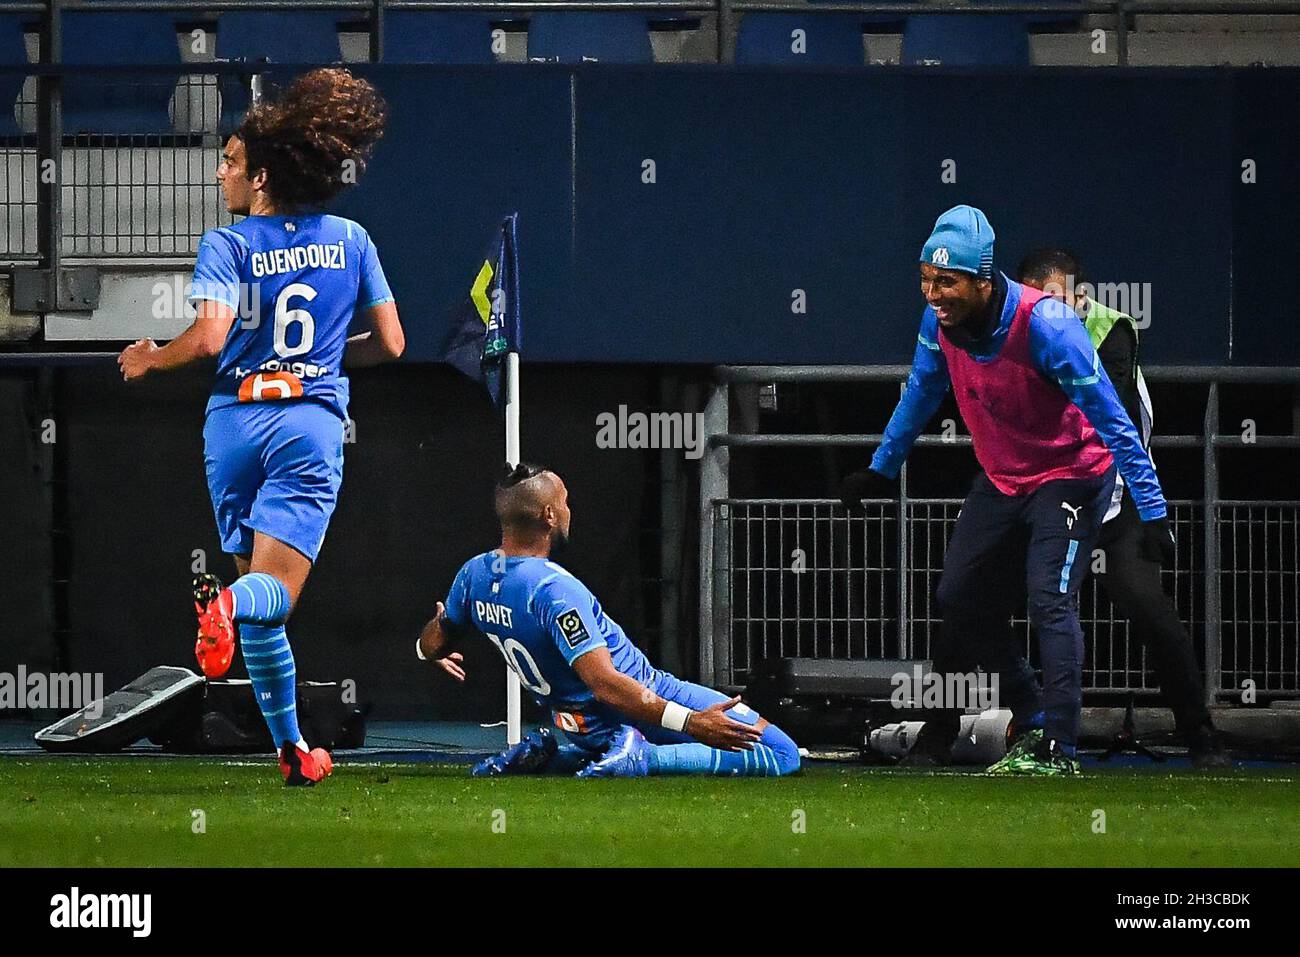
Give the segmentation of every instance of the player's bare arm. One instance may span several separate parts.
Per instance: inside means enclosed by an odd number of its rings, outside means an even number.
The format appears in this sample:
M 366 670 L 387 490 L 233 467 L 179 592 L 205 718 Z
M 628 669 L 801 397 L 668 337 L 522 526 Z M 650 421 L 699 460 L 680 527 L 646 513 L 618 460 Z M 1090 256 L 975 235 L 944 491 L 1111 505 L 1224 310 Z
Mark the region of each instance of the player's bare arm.
M 659 725 L 669 703 L 634 679 L 617 671 L 607 648 L 598 648 L 574 660 L 573 669 L 600 702 L 638 721 Z M 701 710 L 689 712 L 682 730 L 702 743 L 718 749 L 730 751 L 751 750 L 753 743 L 761 738 L 766 722 L 762 720 L 752 727 L 735 721 L 724 713 L 741 701 L 736 697 Z
M 453 640 L 442 627 L 446 609 L 442 602 L 437 602 L 435 617 L 425 625 L 418 640 L 417 651 L 422 659 L 432 661 L 446 673 L 456 680 L 463 682 L 467 676 L 463 666 L 463 655 L 458 652 L 446 653 Z
M 134 381 L 153 371 L 167 371 L 211 358 L 220 352 L 235 317 L 234 309 L 223 303 L 206 300 L 198 302 L 198 313 L 193 324 L 177 337 L 161 347 L 151 339 L 142 339 L 125 348 L 117 361 L 125 381 Z
M 366 313 L 371 329 L 349 338 L 344 355 L 344 365 L 348 367 L 364 367 L 373 366 L 399 358 L 405 350 L 405 338 L 395 302 L 388 301 L 369 307 Z

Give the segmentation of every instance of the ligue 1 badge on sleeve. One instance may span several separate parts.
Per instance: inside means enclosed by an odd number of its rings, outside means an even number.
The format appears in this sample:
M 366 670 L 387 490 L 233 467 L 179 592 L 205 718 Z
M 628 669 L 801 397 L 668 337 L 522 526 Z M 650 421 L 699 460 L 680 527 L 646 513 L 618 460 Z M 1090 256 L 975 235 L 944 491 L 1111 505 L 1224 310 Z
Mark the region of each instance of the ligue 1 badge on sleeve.
M 561 632 L 570 648 L 575 648 L 589 637 L 578 611 L 574 608 L 562 613 L 556 620 Z

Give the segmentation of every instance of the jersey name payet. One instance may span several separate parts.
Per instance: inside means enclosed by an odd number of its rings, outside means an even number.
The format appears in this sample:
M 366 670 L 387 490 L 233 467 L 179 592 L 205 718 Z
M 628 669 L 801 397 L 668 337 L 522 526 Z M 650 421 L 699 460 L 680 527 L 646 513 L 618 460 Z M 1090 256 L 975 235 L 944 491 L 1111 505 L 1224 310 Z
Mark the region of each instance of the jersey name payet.
M 513 628 L 512 615 L 512 609 L 505 605 L 477 600 L 474 603 L 476 616 L 481 622 L 508 628 Z

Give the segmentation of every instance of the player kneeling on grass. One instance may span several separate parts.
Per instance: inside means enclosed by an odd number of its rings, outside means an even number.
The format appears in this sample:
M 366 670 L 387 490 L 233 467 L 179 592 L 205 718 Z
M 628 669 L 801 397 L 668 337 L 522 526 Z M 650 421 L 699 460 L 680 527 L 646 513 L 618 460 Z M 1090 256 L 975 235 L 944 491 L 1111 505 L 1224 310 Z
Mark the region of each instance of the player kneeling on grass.
M 553 545 L 567 541 L 571 521 L 566 488 L 558 474 L 523 464 L 511 470 L 495 489 L 495 507 L 503 531 L 501 548 L 472 557 L 457 573 L 446 602 L 423 630 L 415 649 L 421 659 L 434 661 L 456 680 L 465 680 L 461 655 L 450 650 L 455 641 L 477 632 L 493 643 L 538 702 L 552 709 L 554 724 L 564 732 L 568 748 L 545 728 L 476 767 L 474 774 L 533 773 L 571 769 L 576 755 L 580 777 L 698 774 L 777 776 L 797 772 L 801 757 L 790 737 L 736 699 L 656 669 L 580 581 L 549 558 Z

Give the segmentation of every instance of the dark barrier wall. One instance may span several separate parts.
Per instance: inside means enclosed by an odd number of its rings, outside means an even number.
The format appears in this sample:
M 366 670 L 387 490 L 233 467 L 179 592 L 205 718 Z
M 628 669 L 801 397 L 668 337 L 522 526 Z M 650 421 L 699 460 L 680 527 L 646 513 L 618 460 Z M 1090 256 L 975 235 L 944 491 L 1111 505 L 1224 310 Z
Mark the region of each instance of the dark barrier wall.
M 918 251 L 938 213 L 960 201 L 984 207 L 998 233 L 998 264 L 1009 271 L 1031 244 L 1066 243 L 1081 251 L 1096 281 L 1137 286 L 1152 322 L 1143 342 L 1148 363 L 1292 363 L 1300 361 L 1300 337 L 1286 335 L 1287 305 L 1270 284 L 1271 266 L 1300 217 L 1300 192 L 1291 188 L 1300 71 L 1054 70 L 1004 76 L 943 71 L 791 73 L 739 69 L 532 65 L 516 68 L 369 67 L 392 106 L 392 124 L 365 179 L 342 208 L 372 230 L 411 329 L 411 360 L 433 357 L 446 310 L 464 294 L 494 223 L 502 213 L 519 209 L 527 356 L 540 361 L 882 363 L 909 360 L 922 304 L 915 277 Z M 1246 159 L 1255 160 L 1254 183 L 1241 182 Z M 806 297 L 806 313 L 791 310 L 797 289 Z
M 104 672 L 107 687 L 116 688 L 158 663 L 194 666 L 195 618 L 188 588 L 196 556 L 229 582 L 234 565 L 221 553 L 204 478 L 201 429 L 211 370 L 151 378 L 131 389 L 123 385 L 114 368 L 57 370 L 57 444 L 66 461 L 65 517 L 51 537 L 31 387 L 11 375 L 0 376 L 0 420 L 6 453 L 0 460 L 6 519 L 0 526 L 5 572 L 0 668 Z M 372 369 L 353 376 L 354 443 L 346 446 L 343 490 L 321 555 L 288 628 L 302 679 L 355 679 L 361 696 L 382 716 L 504 719 L 504 663 L 492 645 L 480 640 L 465 648 L 472 681 L 461 687 L 414 658 L 414 640 L 464 560 L 500 542 L 491 506 L 491 485 L 503 460 L 501 426 L 479 388 L 443 366 Z M 644 451 L 596 448 L 596 415 L 624 404 L 642 410 L 653 391 L 651 370 L 528 368 L 523 377 L 522 445 L 525 456 L 557 468 L 568 482 L 573 512 L 572 544 L 558 559 L 589 583 L 610 614 L 654 654 L 641 629 L 643 613 L 638 547 L 647 464 Z M 45 599 L 51 576 L 50 538 L 68 542 L 66 634 L 55 640 Z
M 59 436 L 48 407 L 48 374 L 32 371 L 0 376 L 0 488 L 5 504 L 0 523 L 0 673 L 14 675 L 21 664 L 33 671 L 50 671 L 57 657 L 52 609 L 53 558 L 52 522 L 53 454 Z
M 1234 186 L 1234 219 L 1231 233 L 1234 295 L 1231 326 L 1233 362 L 1263 365 L 1292 365 L 1300 363 L 1300 336 L 1297 332 L 1297 310 L 1283 278 L 1291 272 L 1288 252 L 1300 222 L 1300 187 L 1295 179 L 1300 171 L 1300 115 L 1296 98 L 1300 88 L 1290 72 L 1275 83 L 1270 71 L 1243 71 L 1236 76 L 1233 98 L 1238 184 Z M 1241 183 L 1241 165 L 1252 160 L 1258 177 L 1254 184 Z

